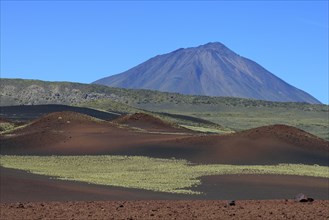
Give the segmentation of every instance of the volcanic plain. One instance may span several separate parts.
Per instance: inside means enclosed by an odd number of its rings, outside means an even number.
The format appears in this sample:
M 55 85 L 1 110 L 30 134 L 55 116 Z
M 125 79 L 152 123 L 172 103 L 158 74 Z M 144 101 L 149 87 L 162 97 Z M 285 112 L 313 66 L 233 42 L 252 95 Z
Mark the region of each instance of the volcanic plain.
M 329 219 L 329 198 L 328 141 L 322 139 L 295 127 L 284 125 L 276 125 L 264 126 L 233 133 L 211 134 L 194 131 L 147 113 L 123 114 L 84 109 L 74 108 L 60 108 L 49 105 L 46 111 L 40 107 L 36 113 L 26 111 L 2 114 L 0 123 L 7 125 L 0 134 L 1 147 L 1 186 L 0 190 L 1 208 L 1 219 L 158 219 Z M 299 202 L 295 200 L 295 195 L 302 193 L 316 201 Z M 14 112 L 22 107 L 17 107 L 10 110 Z

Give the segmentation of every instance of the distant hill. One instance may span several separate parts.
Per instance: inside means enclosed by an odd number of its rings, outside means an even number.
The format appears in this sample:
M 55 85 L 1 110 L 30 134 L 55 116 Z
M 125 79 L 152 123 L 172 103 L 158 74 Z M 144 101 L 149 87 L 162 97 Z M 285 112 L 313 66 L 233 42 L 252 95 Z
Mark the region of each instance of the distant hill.
M 328 105 L 319 104 L 314 104 L 291 102 L 275 102 L 240 98 L 228 97 L 216 97 L 202 96 L 184 95 L 176 93 L 161 92 L 152 90 L 118 88 L 94 84 L 87 84 L 68 82 L 53 82 L 37 80 L 17 79 L 0 78 L 0 106 L 27 105 L 55 104 L 70 105 L 77 105 L 87 107 L 93 107 L 105 110 L 134 113 L 139 110 L 134 107 L 153 110 L 152 106 L 164 105 L 172 109 L 176 106 L 191 105 L 204 105 L 209 106 L 220 105 L 220 108 L 235 107 L 240 108 L 259 107 L 297 109 L 309 111 L 328 111 Z
M 146 89 L 195 95 L 218 96 L 248 98 L 273 101 L 294 102 L 304 102 L 317 104 L 321 103 L 309 94 L 283 81 L 255 62 L 244 57 L 240 56 L 229 49 L 224 45 L 220 43 L 210 43 L 196 47 L 183 49 L 179 49 L 170 53 L 154 57 L 145 62 L 122 73 L 97 80 L 93 83 L 115 87 L 139 89 Z
M 329 141 L 329 126 L 326 119 L 328 116 L 328 105 L 299 103 L 295 102 L 276 102 L 237 98 L 184 95 L 173 93 L 145 90 L 116 88 L 93 84 L 86 84 L 66 82 L 51 82 L 36 80 L 12 79 L 8 79 L 0 78 L 0 106 L 27 105 L 58 104 L 84 107 L 114 112 L 131 113 L 142 112 L 151 113 L 158 117 L 170 122 L 185 126 L 190 129 L 199 130 L 207 132 L 215 132 L 238 131 L 261 126 L 275 124 L 284 124 L 294 126 L 309 132 L 325 139 Z

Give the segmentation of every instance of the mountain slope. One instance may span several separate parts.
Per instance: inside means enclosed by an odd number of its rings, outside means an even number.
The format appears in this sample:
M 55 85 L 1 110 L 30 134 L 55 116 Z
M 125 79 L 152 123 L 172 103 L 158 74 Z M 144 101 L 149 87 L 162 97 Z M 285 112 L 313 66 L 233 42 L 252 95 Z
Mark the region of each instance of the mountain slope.
M 98 84 L 124 88 L 130 88 L 147 89 L 196 95 L 237 97 L 263 100 L 291 102 L 297 102 L 320 103 L 319 101 L 307 93 L 288 84 L 268 71 L 258 64 L 250 60 L 238 55 L 220 43 L 208 43 L 208 44 L 192 48 L 180 49 L 167 54 L 157 56 L 123 73 L 103 78 L 94 82 L 94 84 Z

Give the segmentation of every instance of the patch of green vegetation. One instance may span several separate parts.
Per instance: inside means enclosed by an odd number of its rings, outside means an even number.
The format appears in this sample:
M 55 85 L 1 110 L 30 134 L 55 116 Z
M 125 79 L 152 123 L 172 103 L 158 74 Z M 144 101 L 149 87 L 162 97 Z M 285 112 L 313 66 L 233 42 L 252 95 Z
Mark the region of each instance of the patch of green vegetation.
M 206 133 L 210 133 L 223 134 L 232 133 L 234 132 L 228 129 L 224 129 L 213 127 L 204 127 L 198 126 L 184 125 L 180 125 L 180 126 L 188 129 L 194 131 Z
M 16 127 L 15 126 L 13 123 L 5 122 L 1 122 L 0 125 L 0 133 L 3 132 L 7 132 L 5 131 L 11 130 Z
M 208 175 L 241 174 L 267 174 L 296 175 L 329 178 L 329 167 L 314 165 L 289 164 L 271 165 L 219 165 L 198 165 L 192 164 L 185 160 L 167 159 L 160 159 L 137 156 L 37 156 L 1 156 L 1 161 L 0 165 L 4 167 L 25 170 L 37 174 L 52 176 L 59 179 L 79 181 L 96 184 L 149 190 L 161 192 L 189 194 L 198 194 L 202 192 L 193 191 L 191 188 L 201 184 L 200 177 Z
M 1 131 L 0 130 L 0 135 L 4 135 L 9 134 L 20 129 L 26 128 L 25 127 L 29 124 L 23 124 L 25 125 L 15 126 L 9 126 L 11 127 L 5 130 Z

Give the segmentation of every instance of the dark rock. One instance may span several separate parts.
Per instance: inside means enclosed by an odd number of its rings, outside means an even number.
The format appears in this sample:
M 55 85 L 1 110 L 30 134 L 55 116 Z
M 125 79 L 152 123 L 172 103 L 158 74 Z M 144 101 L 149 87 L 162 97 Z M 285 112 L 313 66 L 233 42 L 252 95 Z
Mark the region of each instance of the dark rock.
M 235 200 L 230 200 L 232 201 L 229 201 L 228 205 L 231 206 L 235 206 L 236 205 Z
M 307 198 L 308 202 L 313 202 L 315 200 L 312 198 L 308 198 L 308 200 Z
M 295 196 L 295 201 L 300 202 L 313 202 L 314 200 L 313 198 L 309 198 L 304 194 L 300 193 Z
M 16 208 L 25 208 L 25 206 L 21 203 L 17 203 L 16 206 Z
M 120 210 L 119 209 L 124 207 L 124 205 L 120 204 L 122 205 L 119 205 L 116 209 L 116 210 Z

